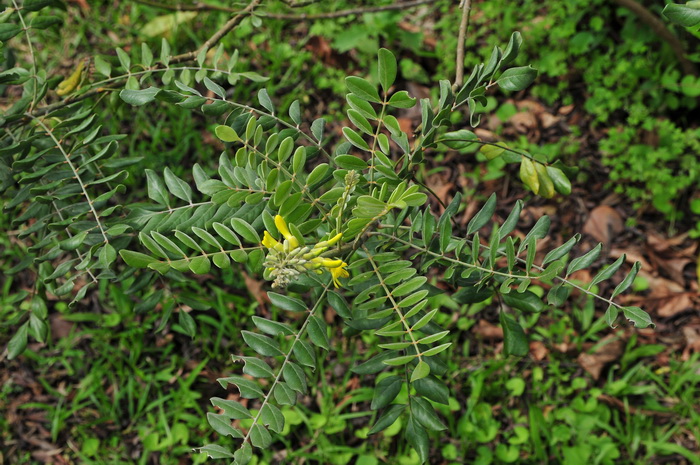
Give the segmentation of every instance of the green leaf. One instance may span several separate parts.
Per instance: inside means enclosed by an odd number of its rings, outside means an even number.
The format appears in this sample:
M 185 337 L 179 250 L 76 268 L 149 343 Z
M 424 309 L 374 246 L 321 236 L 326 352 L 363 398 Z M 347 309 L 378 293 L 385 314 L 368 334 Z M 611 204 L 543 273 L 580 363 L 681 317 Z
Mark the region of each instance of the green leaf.
M 168 195 L 165 185 L 160 177 L 152 169 L 146 169 L 145 172 L 147 179 L 148 197 L 160 204 L 165 206 L 169 206 Z
M 414 369 L 411 376 L 410 381 L 412 383 L 416 381 L 424 378 L 430 374 L 430 367 L 425 361 L 420 361 Z
M 502 294 L 502 296 L 504 303 L 511 307 L 515 308 L 527 313 L 538 313 L 543 311 L 546 307 L 542 299 L 531 291 L 526 290 L 525 292 L 511 292 L 507 294 Z
M 99 249 L 97 254 L 100 266 L 103 268 L 108 268 L 110 264 L 116 260 L 117 252 L 111 244 L 107 243 Z
M 347 127 L 342 128 L 343 133 L 349 142 L 356 147 L 362 150 L 369 151 L 370 148 L 366 141 L 355 131 L 351 128 Z
M 255 382 L 240 376 L 231 376 L 229 377 L 216 379 L 224 389 L 229 384 L 234 384 L 238 389 L 242 397 L 248 399 L 264 398 L 264 394 L 260 388 Z
M 523 240 L 518 248 L 518 255 L 530 244 L 532 238 L 539 239 L 546 237 L 548 231 L 551 224 L 551 219 L 546 215 L 541 216 L 536 223 L 528 233 Z
M 453 344 L 449 342 L 448 342 L 432 348 L 427 350 L 423 352 L 423 357 L 428 357 L 436 355 L 441 352 L 445 350 Z
M 240 218 L 232 218 L 230 222 L 232 227 L 235 232 L 246 240 L 250 243 L 256 244 L 260 244 L 260 238 L 258 234 L 254 228 L 247 222 Z
M 598 257 L 602 249 L 602 243 L 599 243 L 597 246 L 582 256 L 572 260 L 567 269 L 567 276 L 575 272 L 590 266 Z
M 196 334 L 196 324 L 192 316 L 187 312 L 183 310 L 178 313 L 178 322 L 187 336 L 194 338 Z
M 210 444 L 205 446 L 198 449 L 200 453 L 206 453 L 209 458 L 214 459 L 233 458 L 234 456 L 229 449 L 218 445 Z
M 26 322 L 21 325 L 17 331 L 8 343 L 7 348 L 7 354 L 8 359 L 12 360 L 22 353 L 26 350 L 28 335 L 28 323 Z
M 289 361 L 284 365 L 283 372 L 284 379 L 289 387 L 301 394 L 306 394 L 307 388 L 306 377 L 301 367 L 294 363 Z
M 559 193 L 565 195 L 570 195 L 572 187 L 570 181 L 564 172 L 558 168 L 551 166 L 547 166 L 546 171 L 554 185 L 554 189 Z
M 388 359 L 396 357 L 397 352 L 393 351 L 384 351 L 355 367 L 351 369 L 352 372 L 357 374 L 364 375 L 375 374 L 386 369 L 387 365 L 383 362 Z
M 284 382 L 279 381 L 274 387 L 273 393 L 276 401 L 281 405 L 295 405 L 297 400 L 297 394 Z
M 523 329 L 519 323 L 510 315 L 500 312 L 500 321 L 504 334 L 504 351 L 506 355 L 525 356 L 529 351 L 529 345 Z
M 588 287 L 590 289 L 592 286 L 610 278 L 615 274 L 624 262 L 626 258 L 626 254 L 623 254 L 611 265 L 599 271 L 596 275 L 592 280 Z
M 635 327 L 640 328 L 645 328 L 649 326 L 655 326 L 647 312 L 638 307 L 624 307 L 622 308 L 624 316 L 629 320 L 632 321 Z
M 267 293 L 269 298 L 273 305 L 285 310 L 299 312 L 303 312 L 307 311 L 307 307 L 305 303 L 298 299 L 281 294 L 276 293 L 271 291 Z
M 371 136 L 374 132 L 372 127 L 368 120 L 361 114 L 357 111 L 353 109 L 349 109 L 347 112 L 348 117 L 353 124 L 364 133 Z
M 663 15 L 673 22 L 685 27 L 693 27 L 700 24 L 700 9 L 680 4 L 671 3 L 666 5 L 662 12 Z
M 251 376 L 255 378 L 270 378 L 274 377 L 274 373 L 269 365 L 263 360 L 259 359 L 255 357 L 240 357 L 240 359 L 244 361 L 243 373 Z M 238 358 L 234 357 L 234 361 Z
M 430 448 L 429 436 L 421 424 L 412 416 L 409 420 L 406 428 L 405 435 L 406 439 L 411 446 L 417 453 L 421 463 L 427 462 L 429 458 Z
M 406 408 L 406 404 L 394 404 L 389 407 L 377 421 L 372 428 L 368 431 L 367 435 L 372 435 L 382 431 L 392 425 L 399 417 L 403 413 Z
M 131 105 L 136 106 L 141 106 L 154 101 L 157 95 L 160 91 L 160 89 L 155 87 L 151 87 L 141 90 L 133 90 L 123 89 L 119 94 L 120 98 L 125 102 Z
M 632 285 L 633 282 L 641 268 L 641 262 L 635 262 L 630 271 L 624 279 L 617 285 L 612 294 L 611 299 L 614 298 L 623 292 Z
M 22 27 L 16 24 L 8 23 L 0 23 L 0 41 L 8 41 L 22 31 Z
M 513 231 L 517 225 L 523 207 L 523 203 L 521 200 L 517 200 L 513 209 L 499 229 L 498 233 L 499 241 L 501 240 Z
M 315 369 L 316 365 L 315 363 L 316 357 L 313 347 L 309 344 L 302 340 L 297 340 L 293 347 L 293 352 L 296 358 L 302 365 Z
M 209 272 L 211 268 L 211 263 L 208 257 L 202 256 L 196 257 L 191 259 L 189 263 L 189 268 L 193 273 L 198 274 L 205 274 Z
M 23 4 L 22 3 L 22 8 L 27 11 L 38 11 L 43 8 L 54 4 L 56 0 L 25 0 Z
M 403 384 L 402 378 L 398 376 L 388 376 L 377 383 L 374 392 L 370 408 L 373 410 L 377 410 L 385 407 L 391 403 L 396 397 L 400 391 Z
M 395 57 L 392 52 L 385 48 L 381 48 L 378 52 L 378 70 L 380 83 L 384 91 L 387 92 L 396 79 L 397 71 L 397 62 Z
M 258 91 L 258 99 L 261 105 L 272 114 L 274 114 L 274 107 L 272 102 L 266 89 L 263 88 Z
M 242 438 L 244 437 L 242 433 L 231 425 L 231 420 L 224 415 L 207 412 L 207 418 L 208 422 L 213 429 L 218 433 L 223 436 L 229 435 L 235 438 Z
M 220 125 L 215 128 L 215 133 L 217 137 L 221 140 L 225 142 L 236 142 L 241 140 L 240 138 L 234 129 L 228 126 Z
M 234 454 L 234 461 L 233 465 L 247 465 L 251 461 L 253 456 L 252 447 L 250 443 L 246 442 L 241 444 L 241 446 Z
M 498 85 L 505 90 L 514 91 L 523 90 L 531 84 L 537 76 L 537 70 L 529 66 L 525 67 L 518 67 L 505 70 L 501 75 L 497 81 Z
M 334 161 L 337 166 L 343 169 L 360 171 L 364 170 L 368 168 L 367 162 L 363 160 L 358 157 L 351 155 L 343 154 L 345 155 L 339 155 L 335 157 Z
M 293 122 L 298 126 L 301 124 L 302 120 L 299 100 L 295 100 L 290 106 L 289 111 L 289 115 Z
M 521 159 L 520 169 L 519 173 L 521 181 L 534 193 L 537 194 L 540 189 L 540 181 L 537 175 L 537 171 L 535 165 L 528 157 L 522 156 Z
M 405 295 L 409 294 L 417 290 L 423 286 L 427 281 L 427 277 L 421 276 L 410 279 L 403 283 L 391 291 L 392 295 L 396 297 L 401 297 Z
M 545 257 L 542 262 L 542 266 L 544 266 L 551 262 L 555 261 L 561 258 L 569 252 L 573 247 L 580 239 L 581 235 L 577 233 L 565 243 L 549 252 Z
M 444 383 L 434 376 L 428 374 L 428 376 L 417 380 L 412 384 L 418 394 L 435 402 L 448 405 L 449 401 L 449 388 Z
M 618 316 L 619 312 L 618 308 L 614 305 L 609 305 L 604 315 L 606 323 L 612 328 L 615 328 L 614 324 Z
M 106 77 L 111 77 L 111 64 L 103 58 L 101 56 L 97 55 L 94 60 L 95 70 Z
M 254 424 L 251 428 L 249 433 L 250 440 L 253 446 L 260 448 L 265 448 L 269 447 L 272 441 L 270 434 L 267 429 L 263 426 L 258 424 Z
M 411 97 L 407 91 L 398 91 L 392 95 L 388 102 L 388 105 L 395 108 L 413 108 L 417 102 L 416 98 Z
M 263 424 L 268 425 L 269 429 L 278 433 L 281 433 L 284 427 L 285 420 L 283 415 L 281 411 L 275 406 L 267 402 L 262 408 L 260 414 L 260 418 Z
M 223 410 L 223 414 L 230 418 L 234 419 L 238 419 L 253 418 L 247 408 L 243 407 L 240 403 L 232 400 L 226 400 L 218 397 L 214 397 L 209 400 L 213 406 L 217 407 Z
M 258 329 L 263 332 L 269 335 L 276 336 L 279 334 L 288 335 L 295 335 L 294 331 L 290 327 L 283 323 L 267 319 L 253 315 L 252 318 L 253 322 Z
M 325 121 L 323 118 L 318 118 L 312 122 L 310 127 L 312 134 L 317 141 L 321 142 L 323 137 Z
M 383 361 L 384 364 L 391 366 L 401 366 L 406 364 L 413 360 L 417 356 L 415 355 L 403 355 L 405 356 L 401 356 L 388 359 Z
M 345 80 L 348 90 L 357 96 L 364 100 L 376 103 L 381 103 L 381 100 L 377 91 L 376 87 L 371 84 L 366 80 L 356 76 L 348 76 Z
M 192 191 L 190 186 L 184 181 L 172 173 L 172 172 L 167 166 L 164 170 L 164 175 L 165 183 L 170 193 L 179 199 L 184 200 L 190 203 L 192 202 Z
M 63 23 L 63 21 L 60 17 L 54 16 L 35 16 L 32 20 L 30 26 L 31 28 L 40 29 L 46 29 L 52 26 Z
M 411 331 L 418 331 L 430 322 L 437 312 L 439 310 L 436 308 L 428 312 L 422 317 L 412 326 Z
M 412 416 L 422 425 L 426 428 L 432 431 L 441 431 L 447 429 L 435 412 L 435 410 L 429 402 L 419 397 L 412 397 L 410 400 L 410 405 Z
M 506 65 L 513 61 L 517 57 L 520 48 L 522 44 L 522 38 L 519 32 L 515 31 L 512 34 L 508 44 L 502 56 L 501 61 L 501 65 Z
M 317 317 L 312 314 L 309 318 L 308 328 L 307 329 L 309 336 L 311 340 L 315 345 L 328 350 L 330 349 L 328 336 L 327 333 L 327 327 L 324 321 Z
M 496 197 L 495 193 L 493 193 L 478 213 L 472 218 L 468 224 L 467 229 L 467 235 L 472 235 L 473 234 L 487 224 L 491 219 L 495 211 L 496 205 Z
M 276 356 L 284 356 L 285 354 L 281 351 L 278 342 L 266 336 L 248 331 L 242 331 L 241 333 L 245 342 L 254 350 L 261 355 L 273 357 Z

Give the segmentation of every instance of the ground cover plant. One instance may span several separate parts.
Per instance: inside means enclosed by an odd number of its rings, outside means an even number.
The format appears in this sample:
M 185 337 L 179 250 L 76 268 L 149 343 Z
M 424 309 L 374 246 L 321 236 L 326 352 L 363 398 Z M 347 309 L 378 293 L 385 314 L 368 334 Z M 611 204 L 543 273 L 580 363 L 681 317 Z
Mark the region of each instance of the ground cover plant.
M 500 30 L 501 43 L 480 63 L 462 70 L 465 48 L 455 50 L 456 74 L 423 91 L 407 92 L 408 75 L 426 85 L 431 78 L 415 72 L 416 37 L 409 24 L 396 29 L 407 8 L 419 8 L 421 18 L 451 18 L 463 45 L 473 5 L 432 2 L 385 3 L 329 13 L 320 5 L 253 2 L 199 18 L 202 7 L 168 14 L 168 4 L 130 5 L 114 13 L 126 32 L 140 11 L 150 11 L 144 38 L 72 63 L 64 77 L 54 76 L 39 58 L 53 59 L 36 38 L 51 37 L 62 18 L 60 1 L 26 0 L 7 9 L 2 26 L 6 65 L 1 75 L 10 106 L 3 112 L 4 139 L 0 157 L 7 237 L 3 239 L 3 317 L 7 344 L 2 396 L 7 412 L 0 428 L 11 462 L 179 463 L 184 456 L 199 464 L 209 456 L 239 463 L 582 463 L 649 462 L 663 457 L 697 463 L 697 356 L 692 354 L 695 312 L 676 318 L 680 304 L 658 306 L 657 331 L 641 306 L 649 280 L 663 278 L 642 272 L 637 252 L 607 258 L 615 224 L 583 226 L 550 234 L 550 224 L 563 224 L 567 214 L 546 215 L 548 202 L 565 206 L 581 174 L 530 141 L 509 141 L 475 130 L 505 92 L 515 108 L 538 71 L 516 59 L 528 45 L 520 33 Z M 290 66 L 261 67 L 253 50 L 264 45 L 267 60 L 294 55 L 289 45 L 267 43 L 260 32 L 244 47 L 231 49 L 226 41 L 269 28 L 282 38 L 273 21 L 338 20 L 340 25 L 355 18 L 379 26 L 368 44 L 354 43 L 355 32 L 338 39 L 331 54 L 359 50 L 353 72 L 323 70 L 300 59 Z M 483 160 L 506 175 L 491 180 L 517 179 L 517 195 L 498 201 L 497 186 L 478 192 L 461 167 L 455 183 L 448 172 L 453 158 Z M 341 90 L 343 102 L 295 89 L 289 69 L 308 69 L 319 89 Z M 678 250 L 681 242 L 657 240 L 658 252 L 674 256 L 682 281 L 687 263 Z M 194 20 L 219 25 L 216 34 L 192 40 Z M 684 342 L 655 340 L 675 324 L 683 324 Z M 314 52 L 324 42 L 299 40 Z

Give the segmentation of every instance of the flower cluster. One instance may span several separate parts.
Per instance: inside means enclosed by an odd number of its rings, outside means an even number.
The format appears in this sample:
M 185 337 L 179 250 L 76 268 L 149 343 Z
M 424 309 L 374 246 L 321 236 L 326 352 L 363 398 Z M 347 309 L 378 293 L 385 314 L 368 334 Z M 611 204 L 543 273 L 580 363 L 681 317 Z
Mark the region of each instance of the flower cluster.
M 342 232 L 327 240 L 320 242 L 311 247 L 305 246 L 301 247 L 298 239 L 290 232 L 287 224 L 281 216 L 277 215 L 274 219 L 275 226 L 283 237 L 282 243 L 275 239 L 268 231 L 264 232 L 262 244 L 269 250 L 264 265 L 273 281 L 273 287 L 285 287 L 300 274 L 309 271 L 321 274 L 324 269 L 330 273 L 336 288 L 340 286 L 339 278 L 349 278 L 349 272 L 345 269 L 348 264 L 339 259 L 333 259 L 319 256 L 330 247 L 336 244 L 342 238 Z

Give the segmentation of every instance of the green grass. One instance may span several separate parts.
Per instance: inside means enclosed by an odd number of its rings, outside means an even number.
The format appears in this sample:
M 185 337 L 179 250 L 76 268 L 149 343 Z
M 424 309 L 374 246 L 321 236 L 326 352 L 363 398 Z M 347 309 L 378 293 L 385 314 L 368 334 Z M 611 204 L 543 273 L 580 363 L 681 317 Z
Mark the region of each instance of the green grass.
M 230 271 L 197 281 L 180 277 L 152 283 L 159 293 L 130 293 L 129 287 L 139 282 L 133 277 L 102 287 L 74 307 L 50 300 L 51 337 L 46 345 L 35 343 L 17 360 L 0 359 L 0 443 L 4 444 L 0 462 L 24 464 L 42 463 L 27 448 L 27 437 L 39 438 L 62 448 L 60 454 L 79 464 L 156 464 L 203 463 L 204 456 L 191 451 L 209 442 L 229 442 L 213 434 L 206 420 L 210 397 L 234 395 L 221 389 L 215 379 L 240 370 L 229 354 L 241 355 L 240 330 L 248 327 L 249 316 L 264 311 L 247 290 L 242 274 Z M 441 324 L 460 331 L 448 355 L 452 393 L 448 406 L 437 405 L 449 430 L 435 441 L 435 463 L 559 463 L 576 464 L 649 463 L 661 457 L 696 464 L 700 431 L 700 362 L 697 353 L 686 360 L 666 346 L 641 342 L 635 334 L 626 339 L 623 350 L 596 381 L 582 369 L 575 357 L 608 334 L 590 303 L 580 302 L 568 312 L 558 310 L 523 321 L 531 329 L 537 317 L 544 326 L 529 334 L 548 348 L 548 358 L 541 361 L 507 359 L 497 349 L 498 341 L 481 335 L 478 320 L 493 320 L 494 304 L 460 305 L 448 299 L 435 298 L 435 306 L 442 306 Z M 340 340 L 329 354 L 318 354 L 327 361 L 310 378 L 311 394 L 295 409 L 283 410 L 288 425 L 274 447 L 253 463 L 388 464 L 412 465 L 419 461 L 406 445 L 397 445 L 400 422 L 368 441 L 365 436 L 376 415 L 369 408 L 372 384 L 380 380 L 354 375 L 349 369 L 375 354 L 376 339 L 366 336 Z M 122 144 L 123 156 L 142 157 L 126 183 L 136 196 L 144 182 L 143 170 L 168 165 L 185 178 L 193 162 L 212 170 L 219 150 L 204 138 L 214 120 L 171 106 L 155 105 L 136 110 L 114 101 L 103 132 L 130 134 Z M 323 65 L 305 47 L 309 38 L 302 34 L 288 41 L 289 26 L 271 20 L 263 29 L 241 28 L 224 41 L 233 46 L 250 41 L 260 52 L 241 57 L 252 68 L 272 77 L 270 93 L 282 109 L 299 97 L 307 108 L 319 108 L 337 119 L 343 104 L 345 70 Z M 355 59 L 345 62 L 349 71 L 366 72 L 366 61 L 384 44 L 407 56 L 401 65 L 404 78 L 419 82 L 427 76 L 452 76 L 447 60 L 436 69 L 424 69 L 439 62 L 438 54 L 421 52 L 420 38 L 396 27 L 396 12 L 367 17 L 315 23 L 308 32 L 325 37 L 340 51 L 355 49 Z M 113 44 L 106 31 L 114 31 L 125 48 L 141 39 L 139 26 L 163 13 L 157 10 L 123 2 L 115 9 L 97 4 L 86 18 L 71 14 L 61 35 L 50 33 L 37 58 L 58 67 L 60 57 L 111 52 Z M 28 308 L 15 296 L 33 292 L 32 269 L 15 276 L 3 273 L 0 300 L 0 344 L 5 345 Z M 170 37 L 180 51 L 187 50 L 226 19 L 213 13 L 184 26 Z M 21 262 L 26 247 L 12 234 L 0 237 L 0 268 L 4 271 Z M 609 101 L 606 87 L 597 88 L 587 111 L 607 115 L 630 96 L 622 93 Z M 563 80 L 537 87 L 537 97 L 569 103 L 573 97 Z M 540 58 L 543 72 L 553 78 L 563 74 L 558 51 Z M 574 157 L 576 142 L 565 140 L 538 148 L 552 159 L 563 151 Z M 453 16 L 438 25 L 439 43 L 451 57 Z M 234 98 L 253 102 L 258 87 L 242 83 L 235 90 Z M 573 18 L 557 30 L 563 40 L 574 36 Z M 497 2 L 485 2 L 486 22 L 497 14 Z M 487 176 L 500 177 L 502 167 L 494 162 Z M 473 46 L 489 32 L 480 30 L 469 38 Z M 0 214 L 2 230 L 11 230 L 10 219 Z M 650 101 L 658 104 L 668 92 L 659 90 Z M 661 351 L 669 356 L 668 365 L 657 363 Z M 503 23 L 504 31 L 523 25 Z M 468 175 L 478 183 L 482 172 Z M 549 40 L 538 28 L 539 40 Z M 557 350 L 565 342 L 570 350 Z M 32 421 L 42 429 L 30 429 Z

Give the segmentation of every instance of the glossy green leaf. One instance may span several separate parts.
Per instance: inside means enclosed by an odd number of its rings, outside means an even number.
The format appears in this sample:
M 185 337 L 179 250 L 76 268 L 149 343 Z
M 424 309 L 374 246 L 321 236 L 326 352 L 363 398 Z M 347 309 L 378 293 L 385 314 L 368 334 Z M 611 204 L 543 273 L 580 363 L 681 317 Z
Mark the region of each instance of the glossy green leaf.
M 648 313 L 638 307 L 623 307 L 622 309 L 625 317 L 633 323 L 635 327 L 640 328 L 645 328 L 654 325 Z
M 537 70 L 529 66 L 525 67 L 518 67 L 505 70 L 498 79 L 497 82 L 500 87 L 506 90 L 515 91 L 523 90 L 531 84 L 537 76 Z
M 467 229 L 467 234 L 471 235 L 473 234 L 487 224 L 491 219 L 495 211 L 496 205 L 496 196 L 494 192 L 476 215 L 472 218 L 468 224 Z
M 372 435 L 382 431 L 392 425 L 399 417 L 403 413 L 406 408 L 406 404 L 392 404 L 382 415 L 368 432 L 367 435 Z
M 630 271 L 621 282 L 617 285 L 612 294 L 611 298 L 614 298 L 619 295 L 632 285 L 633 282 L 641 268 L 641 262 L 635 262 Z
M 546 307 L 542 299 L 531 291 L 527 291 L 523 292 L 509 292 L 511 293 L 501 295 L 504 302 L 507 305 L 527 313 L 538 313 L 543 311 Z
M 290 297 L 286 295 L 280 294 L 273 292 L 267 292 L 268 296 L 273 305 L 285 310 L 299 312 L 303 312 L 307 311 L 307 307 L 304 302 L 296 298 Z
M 598 245 L 582 256 L 576 258 L 571 261 L 567 270 L 567 276 L 575 272 L 588 267 L 598 258 L 602 249 L 602 243 L 599 243 Z
M 314 315 L 310 315 L 307 330 L 312 343 L 326 350 L 330 350 L 329 339 L 327 333 L 327 326 L 325 322 L 319 318 Z
M 247 408 L 243 407 L 240 403 L 232 400 L 228 400 L 216 397 L 209 399 L 213 406 L 217 407 L 223 410 L 223 414 L 229 418 L 238 419 L 253 418 Z
M 381 103 L 381 100 L 377 91 L 376 87 L 371 84 L 367 81 L 357 76 L 350 76 L 345 78 L 346 85 L 349 91 L 364 100 L 376 103 Z
M 387 92 L 396 79 L 397 71 L 397 62 L 393 53 L 387 49 L 381 47 L 378 52 L 378 70 L 380 83 L 385 92 Z
M 285 381 L 290 388 L 302 394 L 306 394 L 307 388 L 306 377 L 301 367 L 294 363 L 288 361 L 283 368 L 283 375 Z
M 223 436 L 229 435 L 235 438 L 242 438 L 244 437 L 242 433 L 231 425 L 231 420 L 227 416 L 210 412 L 207 412 L 207 419 L 210 426 L 218 433 Z
M 500 321 L 504 334 L 504 351 L 506 355 L 525 356 L 529 351 L 529 345 L 526 336 L 522 327 L 511 315 L 501 312 L 500 315 Z
M 282 356 L 286 355 L 280 350 L 279 344 L 275 340 L 263 335 L 246 331 L 242 331 L 241 333 L 247 345 L 261 355 L 266 356 Z
M 375 387 L 370 409 L 377 410 L 385 407 L 391 403 L 396 397 L 400 391 L 403 384 L 402 378 L 398 376 L 388 376 L 377 383 Z

